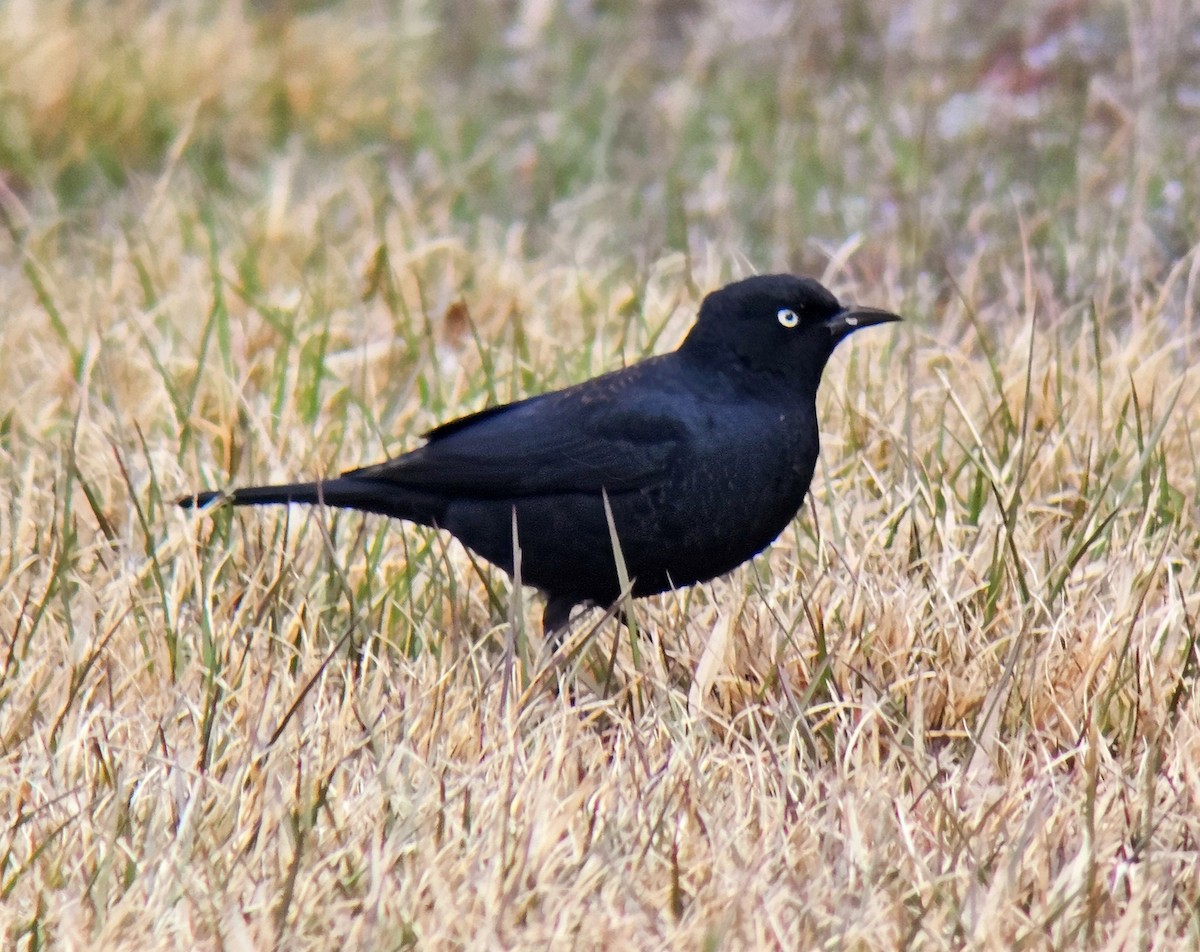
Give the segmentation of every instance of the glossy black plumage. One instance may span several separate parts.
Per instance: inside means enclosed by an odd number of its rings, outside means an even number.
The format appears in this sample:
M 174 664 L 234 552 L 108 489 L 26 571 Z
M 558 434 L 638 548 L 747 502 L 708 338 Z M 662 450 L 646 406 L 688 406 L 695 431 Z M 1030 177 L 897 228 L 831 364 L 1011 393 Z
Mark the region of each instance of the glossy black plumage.
M 710 580 L 754 556 L 777 537 L 799 510 L 819 455 L 815 396 L 825 364 L 837 344 L 856 329 L 900 319 L 880 309 L 842 305 L 815 280 L 769 274 L 738 281 L 705 297 L 696 323 L 677 350 L 567 388 L 465 416 L 430 431 L 423 446 L 401 456 L 324 481 L 201 493 L 180 499 L 181 507 L 201 506 L 220 497 L 236 504 L 315 503 L 374 512 L 447 530 L 480 555 L 512 574 L 513 511 L 517 520 L 522 580 L 547 596 L 544 623 L 547 634 L 565 625 L 574 604 L 611 604 L 621 593 L 602 496 L 607 495 L 635 597 Z

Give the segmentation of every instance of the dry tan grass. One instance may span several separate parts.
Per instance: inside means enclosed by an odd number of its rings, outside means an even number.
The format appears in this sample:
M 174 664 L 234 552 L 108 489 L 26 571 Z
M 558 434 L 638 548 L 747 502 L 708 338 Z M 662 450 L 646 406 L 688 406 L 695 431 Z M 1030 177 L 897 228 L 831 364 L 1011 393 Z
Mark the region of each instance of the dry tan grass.
M 1196 221 L 1200 136 L 1192 74 L 1197 18 L 1185 3 L 1041 7 L 875 3 L 806 18 L 770 4 L 658 5 L 605 13 L 539 4 L 451 4 L 452 37 L 422 5 L 151 4 L 122 0 L 103 23 L 84 4 L 11 2 L 0 13 L 0 84 L 6 91 L 0 270 L 0 473 L 0 931 L 8 948 L 1180 948 L 1200 942 L 1200 724 L 1195 699 L 1200 479 Z M 609 622 L 558 672 L 546 670 L 529 604 L 442 535 L 373 519 L 298 510 L 187 516 L 169 502 L 188 488 L 322 472 L 379 458 L 450 415 L 595 373 L 678 341 L 702 292 L 748 268 L 816 272 L 845 297 L 899 309 L 911 319 L 894 334 L 862 335 L 832 362 L 822 394 L 824 452 L 810 507 L 757 563 L 703 587 L 639 603 L 636 646 Z

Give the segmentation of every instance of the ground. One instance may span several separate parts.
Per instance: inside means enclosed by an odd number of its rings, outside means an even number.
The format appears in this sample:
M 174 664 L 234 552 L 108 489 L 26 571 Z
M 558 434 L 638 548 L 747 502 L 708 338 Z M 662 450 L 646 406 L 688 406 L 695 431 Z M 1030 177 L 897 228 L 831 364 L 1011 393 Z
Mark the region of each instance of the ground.
M 15 0 L 0 7 L 0 469 L 0 925 L 6 948 L 671 948 L 1182 948 L 1200 943 L 1200 710 L 1196 701 L 1200 488 L 1200 338 L 1200 15 L 1187 0 L 792 4 L 760 1 L 449 3 Z M 776 269 L 817 276 L 844 298 L 901 312 L 904 325 L 855 336 L 830 363 L 820 397 L 824 451 L 809 503 L 769 552 L 722 580 L 636 604 L 636 639 L 594 611 L 575 624 L 576 654 L 552 667 L 537 626 L 541 604 L 443 535 L 370 517 L 295 509 L 185 514 L 171 501 L 191 489 L 318 475 L 381 460 L 449 417 L 580 379 L 676 346 L 706 291 L 742 274 Z

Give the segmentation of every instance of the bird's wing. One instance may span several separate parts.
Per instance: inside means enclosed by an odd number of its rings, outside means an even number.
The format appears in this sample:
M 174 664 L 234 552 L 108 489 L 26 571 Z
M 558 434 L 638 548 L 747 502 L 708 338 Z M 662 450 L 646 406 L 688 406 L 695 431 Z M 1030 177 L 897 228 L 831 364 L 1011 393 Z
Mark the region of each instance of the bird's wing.
M 688 429 L 671 397 L 631 368 L 567 389 L 492 408 L 447 423 L 429 432 L 427 445 L 383 463 L 344 474 L 353 477 L 386 481 L 409 488 L 480 498 L 507 498 L 550 493 L 599 492 L 602 488 L 612 493 L 641 489 L 657 483 L 685 447 Z

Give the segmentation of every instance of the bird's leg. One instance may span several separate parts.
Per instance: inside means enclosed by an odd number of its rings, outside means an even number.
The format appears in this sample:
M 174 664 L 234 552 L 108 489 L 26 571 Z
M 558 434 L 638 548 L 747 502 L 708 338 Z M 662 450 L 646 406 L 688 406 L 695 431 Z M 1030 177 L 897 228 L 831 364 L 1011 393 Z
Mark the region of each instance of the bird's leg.
M 576 603 L 574 599 L 551 595 L 548 599 L 543 614 L 543 635 L 549 644 L 552 651 L 557 651 L 569 629 L 570 614 Z
M 561 597 L 549 596 L 543 612 L 543 635 L 549 645 L 552 656 L 556 655 L 569 631 L 570 614 L 576 603 L 571 599 Z M 569 683 L 566 688 L 568 702 L 574 704 L 574 694 Z

